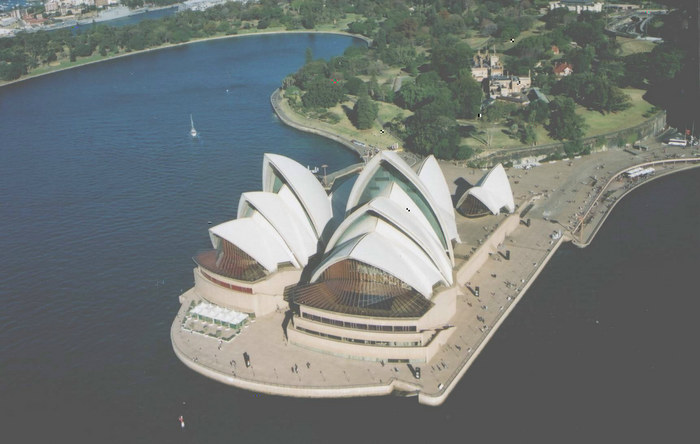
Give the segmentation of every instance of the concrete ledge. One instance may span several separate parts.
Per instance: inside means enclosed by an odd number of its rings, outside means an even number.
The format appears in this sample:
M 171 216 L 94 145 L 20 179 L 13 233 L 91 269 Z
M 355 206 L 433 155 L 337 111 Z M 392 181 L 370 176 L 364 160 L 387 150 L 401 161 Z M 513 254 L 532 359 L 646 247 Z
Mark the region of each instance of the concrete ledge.
M 479 345 L 476 349 L 465 361 L 457 375 L 446 385 L 438 395 L 434 395 L 423 392 L 418 393 L 419 403 L 431 406 L 439 406 L 444 402 L 457 385 L 463 376 L 490 340 L 507 317 L 524 295 L 562 243 L 565 239 L 562 237 L 552 246 L 551 250 L 540 264 L 536 268 L 518 295 L 500 317 L 493 327 L 489 331 L 486 337 Z
M 274 395 L 307 398 L 327 398 L 381 396 L 389 395 L 393 392 L 419 392 L 420 387 L 394 378 L 386 384 L 338 387 L 287 386 L 253 381 L 225 374 L 194 362 L 185 355 L 178 347 L 176 342 L 170 333 L 176 356 L 188 367 L 196 372 L 216 381 L 239 388 L 251 391 Z

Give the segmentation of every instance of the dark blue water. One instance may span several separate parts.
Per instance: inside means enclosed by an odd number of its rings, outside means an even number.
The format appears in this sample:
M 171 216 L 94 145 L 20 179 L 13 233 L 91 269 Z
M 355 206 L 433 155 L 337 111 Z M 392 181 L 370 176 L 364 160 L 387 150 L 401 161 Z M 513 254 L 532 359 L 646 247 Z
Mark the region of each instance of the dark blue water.
M 695 433 L 693 409 L 685 407 L 697 391 L 694 360 L 697 301 L 698 234 L 700 170 L 661 179 L 634 192 L 621 203 L 588 249 L 562 247 L 448 400 L 440 409 L 418 406 L 415 399 L 379 398 L 336 400 L 309 400 L 263 396 L 216 383 L 187 369 L 172 353 L 168 330 L 178 308 L 177 295 L 193 285 L 191 254 L 208 246 L 208 225 L 234 218 L 240 192 L 260 189 L 262 154 L 267 151 L 281 153 L 309 165 L 328 164 L 331 171 L 356 161 L 352 155 L 334 143 L 291 130 L 276 121 L 268 97 L 284 77 L 302 64 L 307 46 L 319 58 L 341 53 L 352 41 L 340 36 L 283 35 L 247 37 L 195 44 L 106 62 L 39 78 L 0 89 L 0 320 L 0 430 L 4 442 L 174 442 L 437 442 L 447 440 L 570 442 L 610 441 L 673 442 Z M 188 137 L 190 112 L 201 135 L 197 141 Z M 185 414 L 187 428 L 182 432 L 176 418 Z

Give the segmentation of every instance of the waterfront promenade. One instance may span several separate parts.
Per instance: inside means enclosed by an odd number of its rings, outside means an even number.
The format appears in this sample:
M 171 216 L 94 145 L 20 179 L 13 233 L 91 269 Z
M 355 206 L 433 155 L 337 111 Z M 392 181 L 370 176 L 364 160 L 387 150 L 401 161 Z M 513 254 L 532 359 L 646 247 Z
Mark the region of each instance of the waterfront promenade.
M 417 395 L 420 404 L 441 405 L 562 243 L 573 239 L 579 233 L 581 220 L 586 220 L 583 245 L 589 244 L 597 230 L 622 195 L 656 177 L 699 165 L 695 148 L 665 147 L 657 143 L 649 151 L 639 155 L 620 150 L 596 153 L 580 158 L 548 163 L 530 170 L 509 169 L 508 173 L 518 209 L 514 215 L 490 216 L 475 220 L 457 216 L 458 229 L 463 242 L 454 248 L 458 260 L 455 269 L 459 291 L 456 314 L 449 327 L 449 338 L 431 362 L 415 365 L 421 367 L 421 379 L 417 379 L 407 364 L 353 360 L 323 354 L 288 344 L 285 337 L 285 314 L 281 311 L 256 320 L 230 341 L 222 341 L 182 329 L 181 324 L 188 306 L 199 297 L 191 290 L 180 297 L 183 305 L 171 329 L 171 336 L 176 354 L 189 367 L 214 379 L 235 386 L 264 393 L 303 397 L 338 397 L 398 394 L 405 396 Z M 443 162 L 442 167 L 452 193 L 463 193 L 465 184 L 474 184 L 485 172 Z M 658 168 L 655 176 L 641 180 L 622 179 L 621 173 L 636 165 L 650 162 Z M 250 355 L 251 367 L 245 367 L 243 353 Z

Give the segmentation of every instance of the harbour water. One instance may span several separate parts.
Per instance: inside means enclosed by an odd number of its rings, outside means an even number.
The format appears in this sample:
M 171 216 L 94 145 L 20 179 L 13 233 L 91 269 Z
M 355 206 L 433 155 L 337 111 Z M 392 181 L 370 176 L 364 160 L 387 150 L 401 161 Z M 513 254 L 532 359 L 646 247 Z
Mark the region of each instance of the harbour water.
M 207 228 L 234 217 L 240 192 L 259 189 L 262 152 L 282 153 L 312 167 L 327 163 L 329 172 L 351 164 L 357 158 L 337 144 L 287 128 L 272 113 L 268 97 L 286 75 L 301 66 L 307 46 L 317 58 L 340 54 L 349 44 L 362 44 L 341 36 L 296 34 L 246 37 L 193 44 L 104 62 L 0 88 L 0 250 L 0 338 L 0 431 L 16 443 L 68 437 L 77 442 L 359 442 L 429 442 L 452 439 L 497 442 L 514 439 L 544 442 L 585 442 L 626 438 L 638 442 L 674 442 L 695 432 L 690 410 L 684 407 L 693 400 L 697 297 L 698 234 L 700 170 L 681 173 L 644 185 L 618 205 L 590 247 L 580 250 L 569 245 L 560 249 L 443 406 L 429 409 L 408 398 L 309 400 L 258 395 L 216 383 L 184 367 L 171 351 L 169 326 L 179 307 L 177 296 L 192 285 L 192 254 L 209 246 Z M 189 137 L 189 113 L 193 116 L 200 138 Z M 187 427 L 181 430 L 178 416 L 183 415 Z

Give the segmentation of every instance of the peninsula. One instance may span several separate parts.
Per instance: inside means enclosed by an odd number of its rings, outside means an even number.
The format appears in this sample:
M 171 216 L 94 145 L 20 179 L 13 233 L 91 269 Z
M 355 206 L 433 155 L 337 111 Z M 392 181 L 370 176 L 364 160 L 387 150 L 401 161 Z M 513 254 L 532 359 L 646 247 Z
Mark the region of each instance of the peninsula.
M 361 170 L 349 198 L 347 218 L 332 230 L 320 229 L 319 250 L 304 248 L 304 235 L 313 240 L 315 222 L 320 224 L 324 196 L 301 189 L 314 186 L 303 173 L 307 169 L 282 156 L 266 155 L 263 170 L 264 191 L 242 194 L 238 219 L 210 229 L 214 249 L 196 256 L 195 286 L 180 296 L 181 308 L 170 329 L 175 354 L 190 368 L 220 382 L 249 390 L 278 395 L 304 397 L 339 397 L 385 395 L 416 396 L 421 404 L 438 405 L 444 401 L 562 243 L 569 241 L 580 247 L 588 245 L 615 204 L 632 189 L 658 177 L 700 165 L 698 148 L 667 146 L 656 140 L 647 140 L 647 151 L 610 150 L 544 164 L 528 163 L 505 170 L 499 165 L 484 177 L 484 171 L 426 158 L 410 167 L 396 152 L 382 151 L 356 168 Z M 266 237 L 280 236 L 289 251 L 277 251 L 273 240 L 251 245 L 246 220 L 258 221 L 256 230 L 270 229 Z M 445 208 L 438 192 L 442 185 L 456 207 Z M 385 248 L 397 248 L 403 255 L 392 258 Z M 422 217 L 432 212 L 439 229 Z M 295 210 L 309 215 L 308 221 L 293 217 Z M 416 211 L 416 218 L 391 208 Z M 440 248 L 439 232 L 449 243 Z M 414 266 L 419 263 L 430 264 L 423 271 Z

